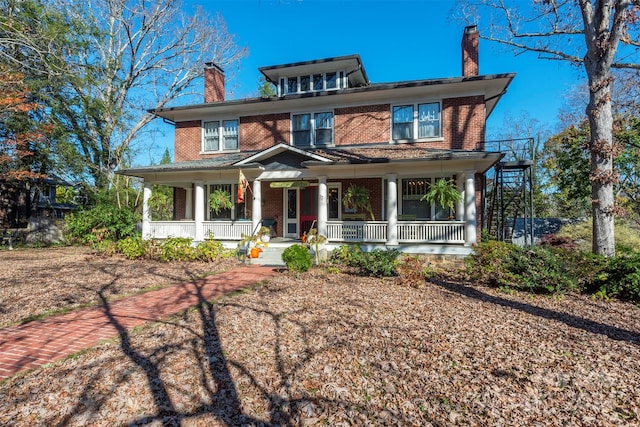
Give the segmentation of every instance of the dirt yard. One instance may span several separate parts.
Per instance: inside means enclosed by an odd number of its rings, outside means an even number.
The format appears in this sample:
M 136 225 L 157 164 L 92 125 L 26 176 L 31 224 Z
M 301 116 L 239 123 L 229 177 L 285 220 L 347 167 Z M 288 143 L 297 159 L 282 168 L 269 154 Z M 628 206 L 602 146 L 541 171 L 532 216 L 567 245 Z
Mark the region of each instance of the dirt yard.
M 398 285 L 394 279 L 363 278 L 317 269 L 301 275 L 283 274 L 253 290 L 144 327 L 61 362 L 10 378 L 0 385 L 0 425 L 47 426 L 182 425 L 186 426 L 247 425 L 400 425 L 404 426 L 495 425 L 572 425 L 581 426 L 640 425 L 640 309 L 630 304 L 594 300 L 581 296 L 546 297 L 504 293 L 479 286 L 442 281 L 417 288 Z M 95 301 L 95 289 L 109 289 L 112 297 L 189 278 L 224 267 L 204 264 L 159 264 L 98 257 L 80 248 L 0 252 L 2 323 L 13 323 L 30 315 Z

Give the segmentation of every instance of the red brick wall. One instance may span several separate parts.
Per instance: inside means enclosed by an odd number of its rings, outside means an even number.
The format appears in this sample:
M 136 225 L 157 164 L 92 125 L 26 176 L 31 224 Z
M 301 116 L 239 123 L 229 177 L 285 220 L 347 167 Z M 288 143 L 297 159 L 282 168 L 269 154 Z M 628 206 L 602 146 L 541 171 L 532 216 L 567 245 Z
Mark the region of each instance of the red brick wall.
M 174 158 L 176 162 L 191 160 L 195 160 L 200 158 L 201 142 L 202 134 L 200 121 L 187 121 L 185 122 L 176 122 L 175 127 Z
M 186 190 L 182 188 L 174 188 L 174 205 L 173 220 L 180 220 L 185 219 L 186 215 Z
M 335 141 L 336 145 L 344 145 L 359 144 L 377 142 L 387 142 L 390 138 L 390 104 L 381 104 L 344 108 L 337 108 L 335 111 Z
M 474 96 L 472 97 L 452 98 L 443 100 L 443 109 L 442 114 L 444 146 L 438 147 L 435 143 L 433 147 L 470 150 L 480 149 L 484 149 L 485 131 L 485 108 L 482 96 Z
M 290 113 L 281 113 L 279 114 L 249 116 L 240 118 L 240 147 L 241 151 L 248 150 L 262 150 L 281 142 L 289 143 L 290 139 Z
M 204 71 L 204 102 L 207 103 L 225 101 L 225 78 L 223 70 L 212 64 L 206 67 Z

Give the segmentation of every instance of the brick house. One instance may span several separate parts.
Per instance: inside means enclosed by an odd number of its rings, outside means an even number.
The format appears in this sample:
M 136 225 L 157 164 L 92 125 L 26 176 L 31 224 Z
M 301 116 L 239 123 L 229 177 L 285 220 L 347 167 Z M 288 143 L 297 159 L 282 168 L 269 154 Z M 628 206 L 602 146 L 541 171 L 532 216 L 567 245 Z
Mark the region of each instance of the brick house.
M 478 31 L 472 26 L 464 29 L 462 40 L 462 76 L 388 83 L 371 83 L 359 56 L 355 55 L 264 67 L 259 70 L 276 89 L 276 96 L 225 101 L 224 72 L 214 64 L 207 64 L 205 71 L 205 98 L 203 104 L 153 110 L 155 115 L 175 124 L 175 162 L 171 164 L 127 169 L 119 173 L 144 178 L 143 236 L 147 238 L 188 235 L 198 241 L 212 233 L 217 240 L 238 241 L 242 233 L 251 234 L 264 222 L 272 224 L 277 237 L 298 239 L 313 226 L 333 244 L 359 242 L 365 247 L 387 246 L 418 253 L 469 253 L 471 246 L 478 241 L 484 209 L 485 172 L 501 159 L 501 153 L 485 151 L 486 121 L 512 80 L 515 74 L 478 75 Z M 174 187 L 174 221 L 153 221 L 149 214 L 148 203 L 153 183 Z M 440 177 L 454 181 L 463 199 L 453 210 L 419 200 Z M 366 215 L 344 204 L 344 192 L 353 184 L 369 191 L 371 213 Z M 234 202 L 232 207 L 216 214 L 208 208 L 208 195 L 217 189 L 227 192 Z M 237 198 L 240 170 L 250 184 L 244 201 Z

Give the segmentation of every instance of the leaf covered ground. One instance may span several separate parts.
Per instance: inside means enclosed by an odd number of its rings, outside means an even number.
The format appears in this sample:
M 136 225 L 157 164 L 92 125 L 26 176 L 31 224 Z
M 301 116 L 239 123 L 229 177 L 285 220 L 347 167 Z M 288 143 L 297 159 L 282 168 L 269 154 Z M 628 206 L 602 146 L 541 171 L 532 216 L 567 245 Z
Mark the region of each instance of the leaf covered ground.
M 640 425 L 640 309 L 630 304 L 594 300 L 581 296 L 548 297 L 501 293 L 485 287 L 441 280 L 418 287 L 402 286 L 394 279 L 365 278 L 315 269 L 306 274 L 281 274 L 266 284 L 242 294 L 231 296 L 133 331 L 66 360 L 11 378 L 0 385 L 0 425 L 38 426 L 61 425 L 182 425 L 186 426 L 245 425 L 480 425 L 578 425 L 585 426 Z M 83 253 L 76 264 L 85 267 L 85 283 L 100 282 L 100 265 L 114 260 Z M 123 272 L 142 267 L 135 261 L 117 260 Z M 36 286 L 27 275 L 23 278 L 25 290 Z M 182 274 L 177 267 L 171 278 Z M 50 276 L 59 271 L 51 265 Z

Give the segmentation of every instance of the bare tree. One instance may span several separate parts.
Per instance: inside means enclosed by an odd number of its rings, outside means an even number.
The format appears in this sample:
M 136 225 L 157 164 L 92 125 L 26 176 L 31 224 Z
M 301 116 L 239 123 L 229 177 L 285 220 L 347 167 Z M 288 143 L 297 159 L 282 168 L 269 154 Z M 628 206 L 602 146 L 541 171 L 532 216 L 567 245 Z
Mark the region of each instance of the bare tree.
M 203 89 L 195 86 L 203 74 L 204 64 L 211 61 L 222 67 L 229 67 L 246 54 L 246 49 L 238 47 L 220 15 L 211 17 L 199 9 L 192 15 L 185 14 L 179 1 L 171 0 L 60 0 L 57 7 L 69 14 L 84 30 L 77 35 L 80 48 L 67 58 L 68 72 L 67 83 L 55 94 L 54 115 L 75 141 L 77 149 L 97 187 L 106 187 L 111 182 L 114 170 L 121 164 L 133 142 L 141 138 L 144 127 L 155 117 L 147 110 L 174 105 L 181 99 L 190 99 Z
M 474 23 L 478 22 L 478 12 L 482 11 L 491 21 L 487 27 L 480 27 L 481 38 L 511 46 L 517 54 L 524 51 L 537 52 L 541 58 L 567 61 L 584 67 L 589 85 L 589 100 L 586 111 L 590 127 L 589 149 L 591 157 L 591 170 L 593 229 L 593 252 L 607 256 L 615 256 L 614 219 L 616 208 L 614 202 L 614 184 L 619 177 L 613 167 L 614 149 L 612 131 L 613 127 L 612 100 L 613 69 L 625 69 L 640 70 L 640 62 L 638 58 L 640 11 L 640 0 L 538 0 L 530 2 L 515 0 L 476 0 L 460 2 L 460 9 L 465 20 Z

